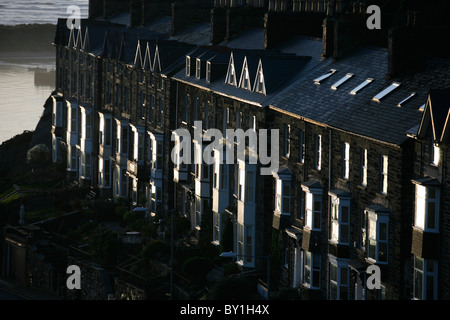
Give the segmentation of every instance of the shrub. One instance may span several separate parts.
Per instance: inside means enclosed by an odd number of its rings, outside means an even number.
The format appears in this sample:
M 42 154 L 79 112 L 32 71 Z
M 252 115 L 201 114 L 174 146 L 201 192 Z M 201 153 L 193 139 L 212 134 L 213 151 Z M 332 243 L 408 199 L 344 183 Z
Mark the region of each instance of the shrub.
M 246 277 L 230 276 L 223 279 L 217 283 L 211 291 L 207 298 L 211 300 L 246 300 L 251 299 L 256 297 L 256 280 Z
M 170 253 L 169 248 L 170 250 L 169 245 L 165 242 L 161 240 L 152 240 L 143 248 L 141 252 L 141 257 L 144 259 L 148 259 L 146 260 L 157 258 L 166 255 Z
M 195 282 L 202 282 L 206 281 L 206 275 L 211 271 L 213 267 L 213 263 L 209 259 L 202 257 L 197 256 L 193 257 L 187 259 L 183 264 L 182 270 L 186 275 L 190 279 Z

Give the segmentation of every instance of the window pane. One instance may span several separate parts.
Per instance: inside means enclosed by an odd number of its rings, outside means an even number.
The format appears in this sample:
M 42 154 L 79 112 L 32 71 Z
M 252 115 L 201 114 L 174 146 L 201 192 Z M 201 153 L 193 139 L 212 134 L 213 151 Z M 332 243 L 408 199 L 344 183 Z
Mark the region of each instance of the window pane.
M 320 229 L 320 213 L 318 212 L 314 212 L 313 215 L 313 228 L 316 229 Z
M 423 288 L 422 284 L 423 282 L 423 276 L 422 272 L 415 270 L 414 279 L 414 297 L 418 299 L 422 299 L 423 295 L 422 296 Z
M 341 268 L 340 271 L 341 276 L 340 281 L 341 284 L 343 285 L 347 285 L 348 283 L 348 269 L 346 268 Z
M 320 271 L 313 271 L 313 281 L 312 286 L 316 288 L 318 288 L 320 284 Z
M 344 243 L 348 243 L 349 241 L 349 226 L 347 225 L 341 225 L 340 232 L 340 242 Z
M 426 300 L 433 300 L 434 298 L 434 276 L 430 275 L 427 275 L 426 280 Z
M 426 269 L 427 272 L 429 272 L 433 273 L 435 268 L 434 269 L 435 262 L 434 264 L 434 260 L 427 260 Z
M 314 254 L 313 257 L 313 268 L 316 269 L 320 269 L 320 265 L 321 261 L 320 258 L 320 254 Z
M 348 300 L 348 287 L 346 286 L 341 286 L 340 289 L 340 300 Z
M 319 212 L 321 212 L 321 201 L 319 200 L 315 200 L 314 203 L 314 211 Z
M 423 271 L 424 267 L 423 269 L 423 263 L 425 261 L 421 258 L 417 256 L 414 256 L 414 265 L 415 269 L 417 269 Z
M 378 261 L 385 262 L 387 261 L 387 243 L 379 243 L 378 246 Z
M 288 197 L 284 197 L 283 200 L 283 213 L 290 213 L 290 198 Z
M 337 283 L 337 266 L 332 264 L 330 264 L 330 280 L 332 281 L 336 281 Z
M 290 186 L 289 182 L 285 182 L 284 184 L 283 182 L 283 196 L 290 197 L 291 192 L 290 191 Z
M 337 284 L 335 282 L 331 282 L 330 289 L 330 299 L 333 300 L 337 300 Z
M 341 217 L 341 222 L 344 223 L 348 223 L 349 221 L 349 207 L 345 206 L 342 206 Z
M 368 254 L 369 258 L 376 259 L 375 253 L 376 251 L 376 241 L 372 240 L 369 240 L 369 247 Z
M 387 240 L 387 224 L 385 223 L 381 223 L 380 221 L 379 226 L 379 238 L 377 239 L 382 240 Z
M 432 229 L 436 228 L 436 203 L 434 202 L 430 202 L 430 200 L 427 204 L 427 228 L 431 228 Z

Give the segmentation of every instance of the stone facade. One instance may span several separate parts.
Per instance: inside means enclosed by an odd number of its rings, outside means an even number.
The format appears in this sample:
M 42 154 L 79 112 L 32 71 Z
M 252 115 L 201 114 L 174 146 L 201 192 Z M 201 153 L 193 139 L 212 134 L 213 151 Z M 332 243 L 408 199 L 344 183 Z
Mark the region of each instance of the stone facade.
M 171 37 L 183 34 L 191 24 L 211 22 L 210 46 L 168 41 L 159 34 L 115 25 L 98 25 L 87 19 L 79 32 L 64 33 L 60 20 L 57 35 L 57 91 L 67 105 L 67 133 L 78 133 L 76 141 L 66 141 L 67 149 L 79 150 L 76 157 L 67 156 L 68 169 L 80 183 L 97 188 L 102 196 L 127 198 L 132 206 L 146 206 L 152 215 L 164 220 L 172 212 L 189 217 L 192 230 L 214 234 L 213 243 L 220 247 L 224 223 L 230 219 L 233 224 L 233 250 L 243 268 L 265 268 L 265 259 L 270 255 L 278 274 L 271 274 L 277 286 L 305 289 L 310 298 L 335 299 L 410 299 L 417 291 L 413 276 L 418 272 L 410 253 L 424 259 L 437 238 L 412 229 L 415 206 L 415 187 L 411 180 L 425 176 L 444 177 L 446 170 L 428 166 L 429 146 L 406 136 L 406 130 L 382 116 L 388 114 L 405 123 L 418 124 L 421 116 L 415 105 L 436 82 L 422 83 L 413 75 L 404 75 L 397 59 L 397 35 L 390 33 L 388 48 L 356 50 L 367 44 L 377 44 L 378 35 L 369 41 L 366 32 L 351 32 L 354 26 L 363 23 L 361 8 L 350 8 L 348 1 L 338 1 L 336 7 L 326 6 L 323 1 L 312 1 L 318 10 L 304 7 L 303 1 L 270 1 L 268 9 L 261 6 L 236 7 L 233 3 L 202 6 L 195 18 L 186 14 L 192 9 L 189 3 L 174 3 L 171 7 Z M 195 139 L 197 130 L 195 120 L 201 121 L 203 128 L 230 129 L 277 129 L 279 134 L 279 171 L 268 176 L 260 174 L 265 165 L 236 157 L 224 166 L 173 163 L 171 156 L 175 143 L 175 129 L 182 129 Z M 379 77 L 368 88 L 351 96 L 340 96 L 342 86 L 313 96 L 329 82 L 312 83 L 318 68 L 347 67 L 354 64 L 360 67 L 348 77 L 354 79 L 368 70 Z M 322 52 L 316 65 L 286 63 L 305 58 L 275 48 L 297 35 L 322 37 Z M 225 48 L 226 43 L 247 28 L 263 28 L 264 40 L 261 48 Z M 254 87 L 229 80 L 230 74 L 240 80 L 243 57 L 247 62 L 256 59 L 263 68 L 250 69 Z M 366 268 L 371 265 L 380 266 L 382 286 L 377 291 L 366 288 Z M 373 97 L 388 85 L 392 77 L 403 82 L 402 91 L 375 102 Z M 418 91 L 413 105 L 396 105 L 410 88 Z M 85 146 L 86 113 L 91 110 L 91 152 Z M 201 229 L 202 215 L 211 211 L 214 217 L 212 230 Z M 91 1 L 92 17 L 110 15 L 100 9 L 101 1 Z M 71 106 L 77 106 L 77 129 L 69 128 Z M 190 140 L 191 156 L 198 146 L 202 152 L 208 143 Z M 136 12 L 139 2 L 134 2 L 131 11 L 132 25 L 138 25 L 139 18 Z M 110 142 L 105 146 L 105 118 L 111 121 Z M 441 199 L 448 199 L 447 179 L 442 178 Z M 373 56 L 381 61 L 379 66 L 368 66 L 363 60 Z M 439 232 L 439 243 L 446 243 L 445 232 Z M 446 165 L 447 148 L 443 148 L 441 161 Z M 81 172 L 88 164 L 91 171 L 89 176 Z M 443 215 L 440 226 L 446 229 L 447 221 Z M 449 204 L 445 200 L 440 208 L 443 213 Z M 444 272 L 440 267 L 439 279 L 446 279 Z M 291 33 L 285 31 L 285 23 L 289 23 Z M 357 114 L 345 114 L 351 107 Z M 139 21 L 149 22 L 144 14 Z M 434 68 L 428 75 L 439 74 Z M 333 72 L 327 76 L 338 80 Z M 153 1 L 142 1 L 144 7 Z M 72 160 L 78 163 L 72 171 Z M 257 84 L 265 84 L 258 92 Z M 224 139 L 234 146 L 240 144 Z M 448 258 L 442 252 L 442 262 Z M 91 39 L 80 43 L 77 39 Z

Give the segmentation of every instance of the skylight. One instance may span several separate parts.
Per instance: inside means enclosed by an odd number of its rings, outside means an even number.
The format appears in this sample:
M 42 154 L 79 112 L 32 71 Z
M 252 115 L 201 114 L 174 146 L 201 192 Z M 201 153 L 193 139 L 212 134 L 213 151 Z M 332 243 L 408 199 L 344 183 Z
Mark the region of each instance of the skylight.
M 369 84 L 375 79 L 371 78 L 367 78 L 366 80 L 352 90 L 351 89 L 350 94 L 355 95 L 362 89 Z
M 424 104 L 420 106 L 418 110 L 420 111 L 424 111 L 426 104 Z
M 400 85 L 400 83 L 394 82 L 392 84 L 383 90 L 371 99 L 374 101 L 379 102 L 380 102 L 382 98 L 383 98 L 394 90 L 398 88 Z
M 338 87 L 348 80 L 354 75 L 350 73 L 347 73 L 346 76 L 343 77 L 331 86 L 331 89 L 336 90 L 337 90 Z
M 317 84 L 321 84 L 321 82 L 329 77 L 334 74 L 337 70 L 333 69 L 330 69 L 329 72 L 323 75 L 318 78 L 314 79 L 314 83 Z
M 410 95 L 397 104 L 398 107 L 402 107 L 405 103 L 415 96 L 417 94 L 414 92 L 413 91 Z

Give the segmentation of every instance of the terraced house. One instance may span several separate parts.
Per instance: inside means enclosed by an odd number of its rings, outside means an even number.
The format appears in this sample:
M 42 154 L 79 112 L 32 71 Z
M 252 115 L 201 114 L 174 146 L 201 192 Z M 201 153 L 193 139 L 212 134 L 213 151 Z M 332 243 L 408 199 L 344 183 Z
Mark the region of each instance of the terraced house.
M 366 1 L 248 1 L 240 3 L 217 1 L 213 3 L 138 1 L 129 6 L 106 0 L 90 2 L 90 18 L 81 21 L 81 29 L 67 29 L 65 19 L 59 21 L 55 38 L 57 54 L 57 92 L 53 97 L 53 161 L 65 161 L 69 178 L 81 185 L 92 186 L 101 197 L 127 199 L 132 207 L 142 206 L 155 217 L 166 217 L 172 213 L 190 218 L 192 231 L 210 234 L 214 245 L 233 254 L 241 270 L 262 270 L 268 274 L 266 289 L 295 288 L 310 299 L 434 299 L 446 297 L 446 210 L 448 206 L 446 168 L 448 96 L 449 62 L 435 37 L 449 26 L 436 24 L 431 15 L 411 14 L 418 4 L 411 4 L 407 10 L 379 2 L 384 11 L 382 31 L 366 28 Z M 381 283 L 377 289 L 367 288 L 367 268 L 372 265 L 380 267 Z M 201 224 L 210 215 L 213 224 Z M 160 17 L 155 13 L 158 6 L 162 7 Z

